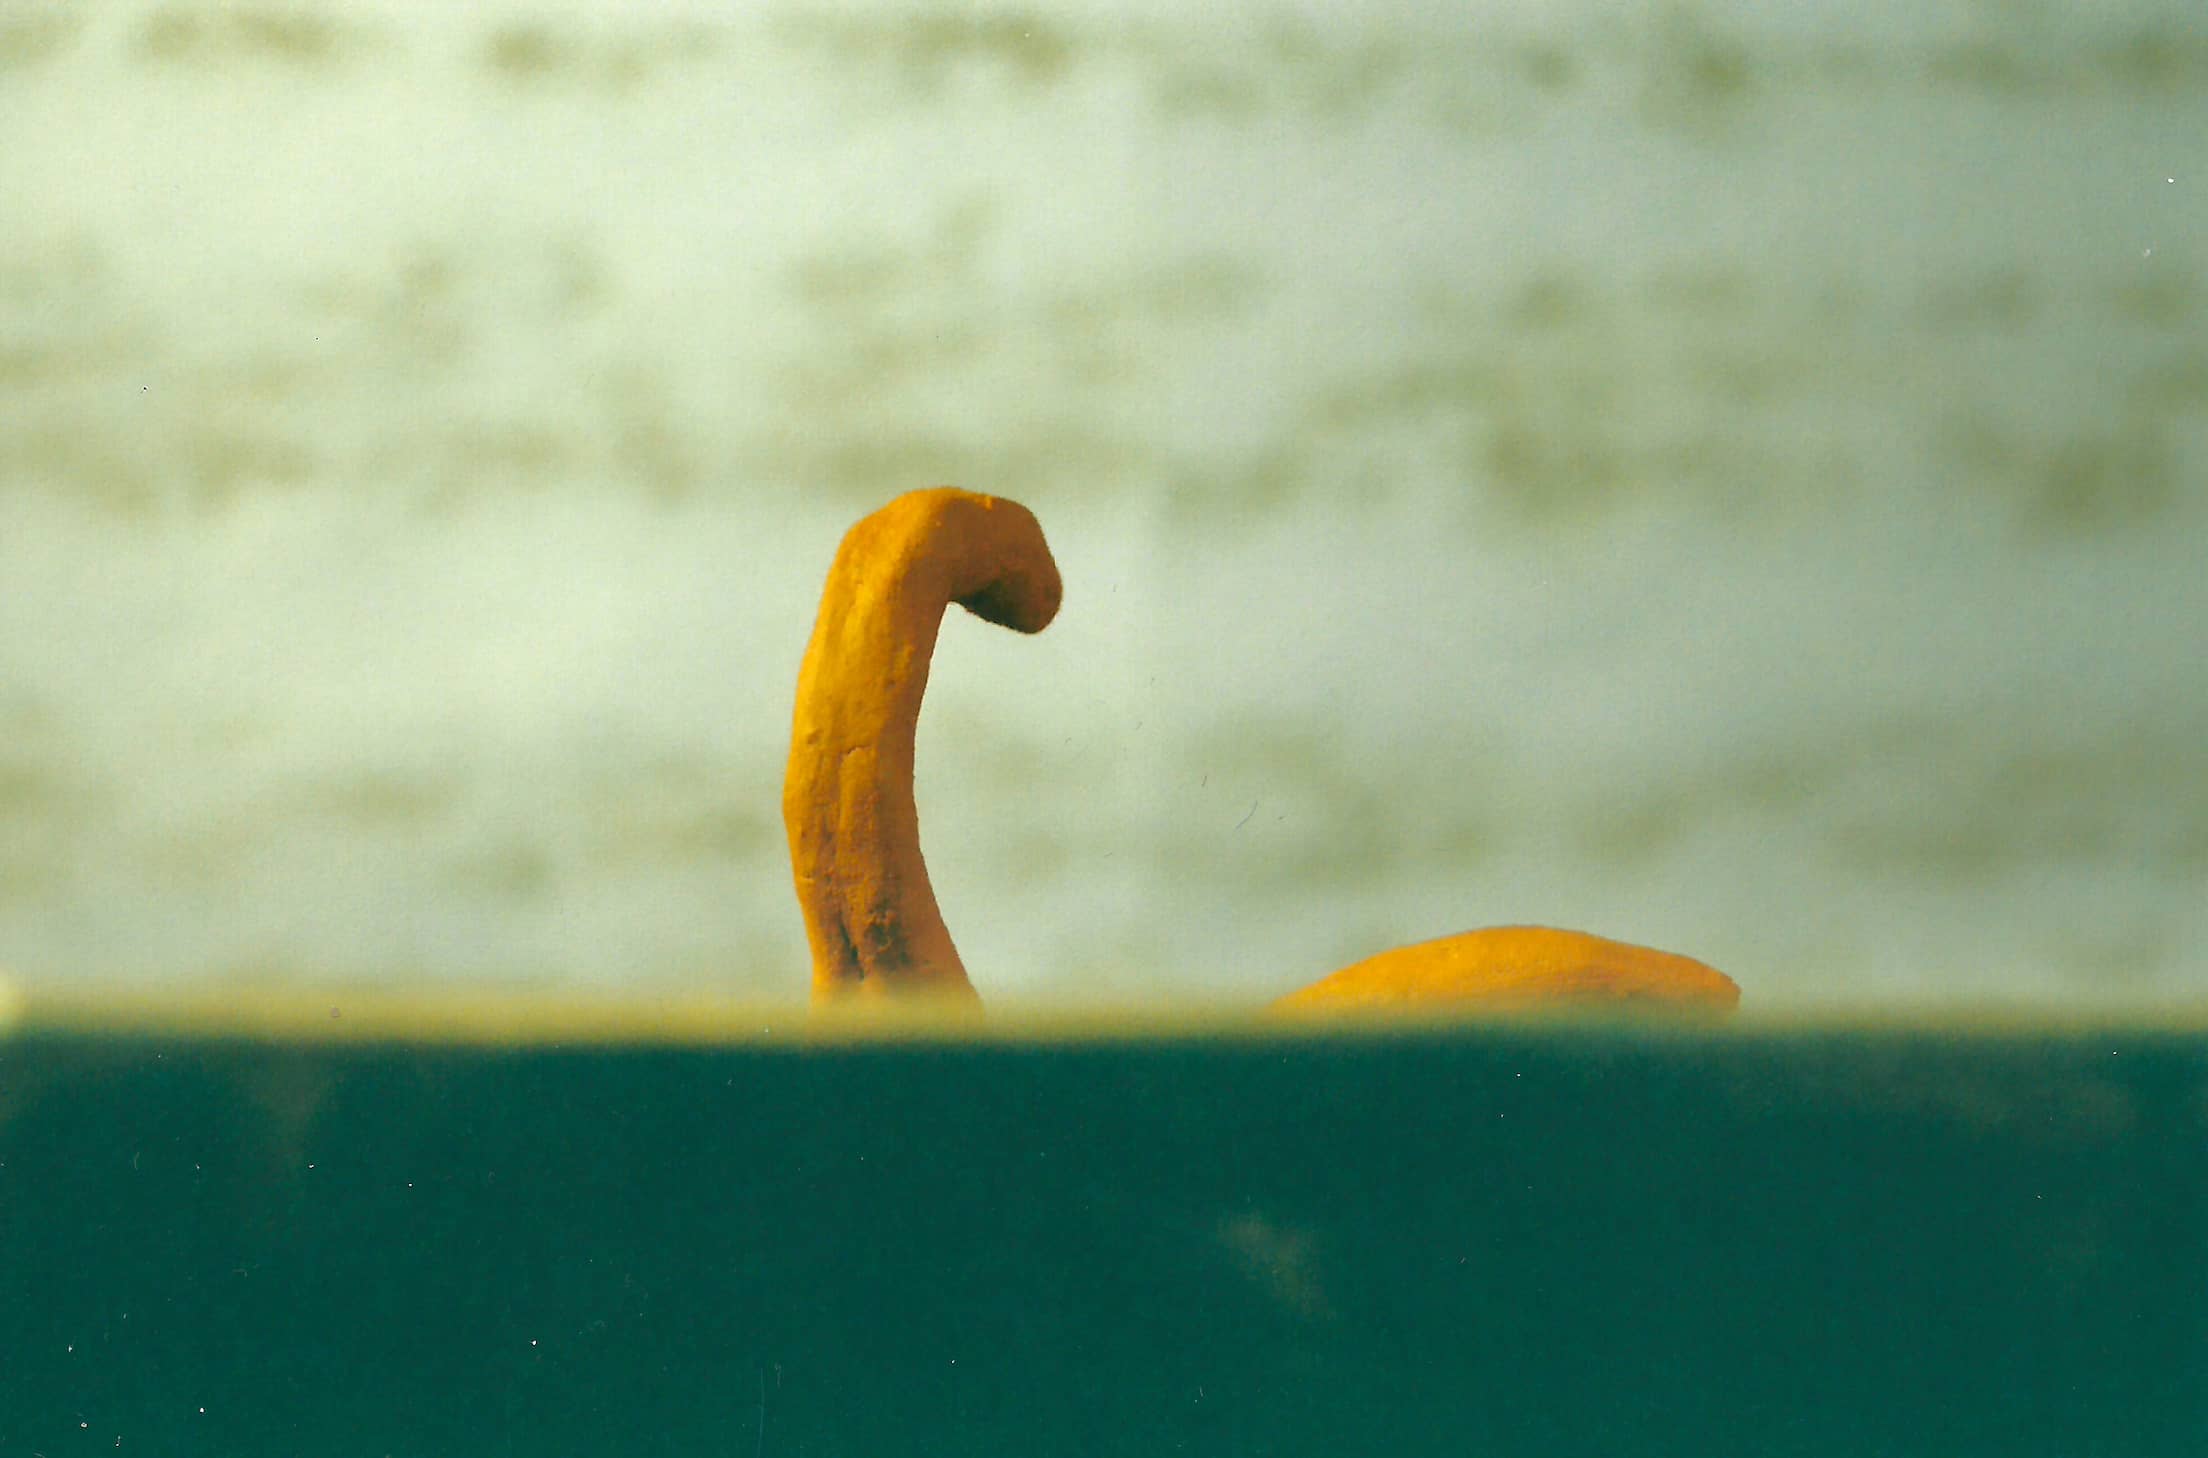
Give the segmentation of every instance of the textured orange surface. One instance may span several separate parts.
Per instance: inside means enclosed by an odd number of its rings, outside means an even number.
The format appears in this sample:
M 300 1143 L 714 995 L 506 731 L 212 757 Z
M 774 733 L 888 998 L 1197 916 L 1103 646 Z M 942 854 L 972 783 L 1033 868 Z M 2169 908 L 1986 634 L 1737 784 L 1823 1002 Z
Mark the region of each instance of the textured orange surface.
M 902 495 L 849 529 L 832 565 L 800 674 L 783 806 L 796 886 L 811 946 L 815 1003 L 919 993 L 974 1000 L 974 991 L 938 909 L 921 854 L 913 789 L 914 742 L 917 720 L 942 615 L 953 601 L 987 621 L 1033 634 L 1048 625 L 1059 609 L 1060 575 L 1034 516 L 1013 502 L 941 487 Z
M 1276 1011 L 1323 1013 L 1460 1006 L 1466 1009 L 1508 1010 L 1583 1004 L 1728 1009 L 1737 1006 L 1741 991 L 1727 976 L 1694 959 L 1575 931 L 1528 925 L 1477 930 L 1393 949 L 1351 965 L 1274 1003 Z

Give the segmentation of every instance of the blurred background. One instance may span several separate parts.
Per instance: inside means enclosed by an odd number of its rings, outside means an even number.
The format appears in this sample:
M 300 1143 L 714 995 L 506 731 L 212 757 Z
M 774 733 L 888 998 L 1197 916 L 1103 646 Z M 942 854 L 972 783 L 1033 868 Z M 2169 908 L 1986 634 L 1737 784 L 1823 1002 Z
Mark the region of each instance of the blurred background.
M 840 531 L 896 492 L 944 481 L 1025 501 L 1042 517 L 1068 582 L 1062 617 L 1032 640 L 952 615 L 920 732 L 922 826 L 944 913 L 985 996 L 1234 999 L 1277 993 L 1381 948 L 1488 923 L 1553 922 L 1692 953 L 1733 973 L 1754 1006 L 2119 1005 L 2208 994 L 2208 16 L 2188 0 L 1855 6 L 1290 3 L 586 8 L 16 3 L 0 12 L 0 963 L 29 984 L 481 983 L 802 995 L 807 971 L 777 807 L 797 663 Z

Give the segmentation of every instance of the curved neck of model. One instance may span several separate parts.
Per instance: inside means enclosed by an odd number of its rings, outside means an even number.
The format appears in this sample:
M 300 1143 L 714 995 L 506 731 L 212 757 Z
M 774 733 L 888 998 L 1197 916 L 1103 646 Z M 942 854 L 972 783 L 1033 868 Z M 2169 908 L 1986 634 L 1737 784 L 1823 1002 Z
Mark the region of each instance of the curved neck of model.
M 913 787 L 916 727 L 941 620 L 951 602 L 1020 631 L 1038 631 L 1055 613 L 1060 592 L 1056 569 L 1032 516 L 1012 503 L 946 490 L 909 494 L 852 527 L 831 570 L 800 675 L 783 806 L 796 883 L 812 953 L 815 1003 L 918 994 L 978 1002 L 938 907 L 921 852 Z

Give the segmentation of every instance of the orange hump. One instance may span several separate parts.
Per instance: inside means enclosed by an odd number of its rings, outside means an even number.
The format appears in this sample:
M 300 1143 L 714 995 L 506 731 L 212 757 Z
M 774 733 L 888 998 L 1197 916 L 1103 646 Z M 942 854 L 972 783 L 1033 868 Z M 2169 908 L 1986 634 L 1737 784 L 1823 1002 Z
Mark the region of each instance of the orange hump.
M 1530 926 L 1510 926 L 1476 930 L 1393 949 L 1356 963 L 1274 1002 L 1272 1010 L 1288 1013 L 1598 1010 L 1614 1007 L 1622 1011 L 1729 1011 L 1738 1005 L 1741 990 L 1728 976 L 1692 958 L 1569 930 Z

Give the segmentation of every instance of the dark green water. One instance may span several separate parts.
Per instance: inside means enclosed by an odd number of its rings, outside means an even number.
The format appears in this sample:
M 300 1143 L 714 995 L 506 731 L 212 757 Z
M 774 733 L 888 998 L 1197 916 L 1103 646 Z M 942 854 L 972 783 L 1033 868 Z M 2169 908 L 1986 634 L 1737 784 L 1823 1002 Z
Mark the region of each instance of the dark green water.
M 1969 1455 L 2180 1455 L 2208 1450 L 2208 1047 L 2197 1036 L 1641 1035 L 1569 1030 L 1303 1042 L 495 1053 L 28 1040 L 0 1053 L 0 1455 L 1080 1454 Z

